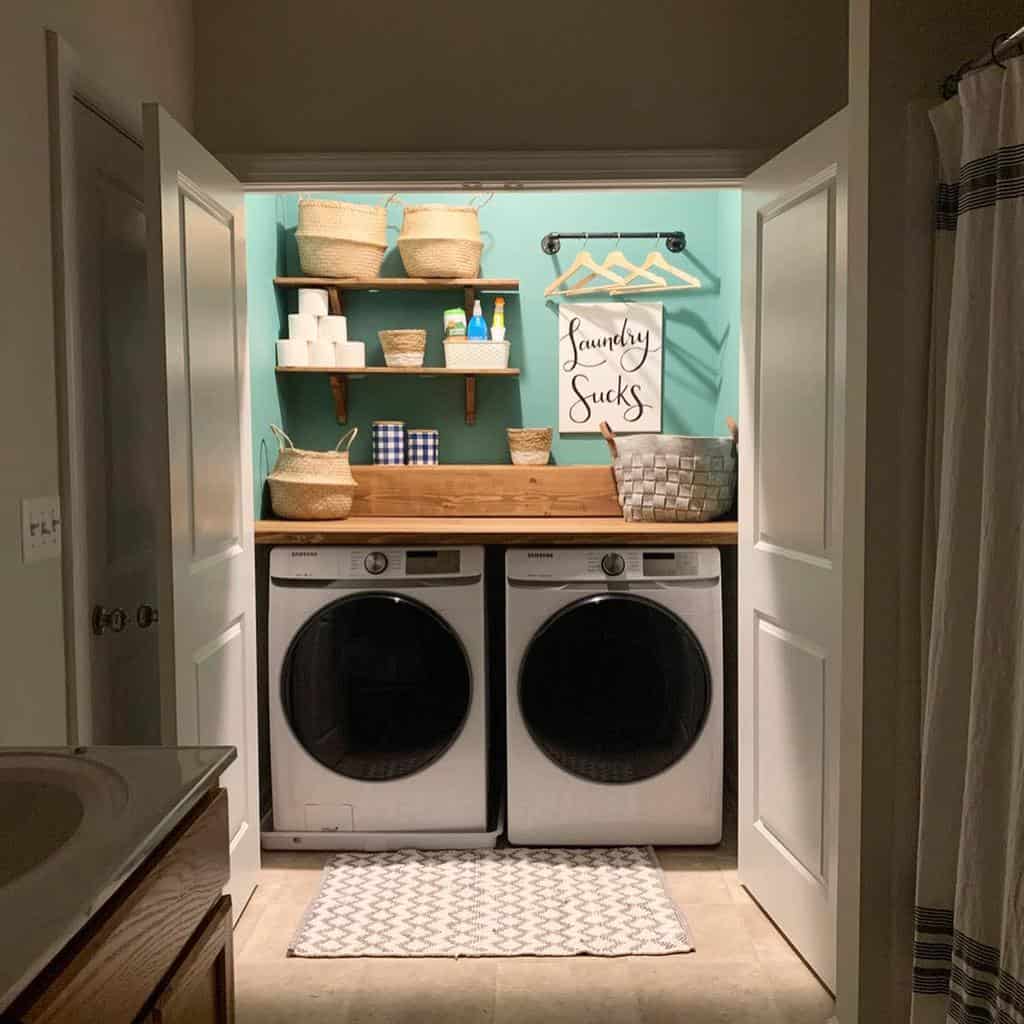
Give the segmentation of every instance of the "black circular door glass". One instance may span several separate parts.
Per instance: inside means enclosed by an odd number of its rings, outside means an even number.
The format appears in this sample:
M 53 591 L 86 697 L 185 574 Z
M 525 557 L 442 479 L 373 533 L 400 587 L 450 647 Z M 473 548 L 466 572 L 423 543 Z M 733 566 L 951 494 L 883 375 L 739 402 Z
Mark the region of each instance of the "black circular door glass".
M 471 670 L 463 646 L 451 628 L 432 610 L 410 598 L 384 593 L 347 596 L 321 610 L 302 627 L 291 644 L 282 669 L 281 689 L 284 712 L 296 737 L 308 753 L 332 772 L 354 779 L 380 782 L 412 775 L 437 760 L 456 739 L 467 716 L 471 701 Z
M 676 763 L 695 743 L 705 723 L 711 699 L 711 678 L 704 651 L 688 626 L 663 607 L 636 595 L 602 595 L 581 600 L 558 612 L 542 626 L 527 649 L 520 673 L 520 702 L 525 723 L 534 741 L 553 762 L 576 776 L 603 783 L 623 784 L 650 778 Z

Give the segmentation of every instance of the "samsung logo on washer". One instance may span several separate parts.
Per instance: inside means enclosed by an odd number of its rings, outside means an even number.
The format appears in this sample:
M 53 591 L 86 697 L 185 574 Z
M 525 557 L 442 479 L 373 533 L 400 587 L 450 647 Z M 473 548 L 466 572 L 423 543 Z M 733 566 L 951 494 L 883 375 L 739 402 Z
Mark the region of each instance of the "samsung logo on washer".
M 294 550 L 290 552 L 292 558 L 319 558 L 319 552 L 314 550 L 305 551 L 299 550 Z
M 527 559 L 553 559 L 554 555 L 552 552 L 527 552 Z

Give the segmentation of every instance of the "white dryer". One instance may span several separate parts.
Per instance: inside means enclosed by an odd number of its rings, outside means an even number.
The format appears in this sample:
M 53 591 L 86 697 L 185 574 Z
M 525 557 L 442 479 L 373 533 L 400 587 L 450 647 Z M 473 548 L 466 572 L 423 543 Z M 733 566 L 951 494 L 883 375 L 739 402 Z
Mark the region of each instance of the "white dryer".
M 508 838 L 516 844 L 715 844 L 721 840 L 723 767 L 722 614 L 719 552 L 715 549 L 571 549 L 510 549 L 506 559 Z
M 368 833 L 485 832 L 487 825 L 487 714 L 483 568 L 482 547 L 420 548 L 323 547 L 274 548 L 270 558 L 269 631 L 269 708 L 274 833 L 332 834 L 325 848 L 367 848 Z

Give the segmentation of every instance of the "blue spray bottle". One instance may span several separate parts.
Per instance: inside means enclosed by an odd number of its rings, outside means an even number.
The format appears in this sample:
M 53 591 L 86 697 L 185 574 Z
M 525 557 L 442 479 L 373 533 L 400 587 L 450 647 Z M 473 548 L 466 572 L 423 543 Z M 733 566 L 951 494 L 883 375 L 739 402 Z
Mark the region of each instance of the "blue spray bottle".
M 480 300 L 478 299 L 474 302 L 473 313 L 467 327 L 467 341 L 486 341 L 488 337 L 487 325 L 482 313 L 482 308 Z

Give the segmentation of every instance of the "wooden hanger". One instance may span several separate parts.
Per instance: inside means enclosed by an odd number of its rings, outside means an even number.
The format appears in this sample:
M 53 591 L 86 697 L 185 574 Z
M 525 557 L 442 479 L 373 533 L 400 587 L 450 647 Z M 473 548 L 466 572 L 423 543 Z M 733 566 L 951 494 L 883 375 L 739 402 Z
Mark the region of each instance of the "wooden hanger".
M 654 267 L 667 273 L 676 279 L 681 280 L 683 284 L 674 285 L 631 284 L 640 274 L 628 276 L 620 286 L 609 289 L 609 294 L 616 295 L 660 291 L 689 290 L 702 287 L 700 280 L 691 274 L 668 263 L 659 251 L 652 251 L 638 270 L 647 271 Z
M 567 282 L 582 268 L 592 272 L 588 280 L 596 276 L 603 277 L 614 285 L 620 286 L 625 283 L 622 277 L 603 268 L 593 260 L 586 248 L 587 240 L 585 237 L 583 246 L 568 269 L 551 283 L 545 290 L 544 296 L 566 295 L 571 294 L 571 289 L 560 288 Z
M 617 269 L 626 271 L 630 276 L 623 280 L 623 284 L 639 276 L 645 278 L 649 283 L 662 287 L 666 287 L 667 283 L 664 279 L 631 262 L 620 249 L 616 249 L 605 258 L 601 265 L 602 269 L 606 271 Z M 596 294 L 610 292 L 614 285 L 602 285 L 587 287 L 588 283 L 595 278 L 596 274 L 590 274 L 565 293 L 571 296 L 583 294 Z

